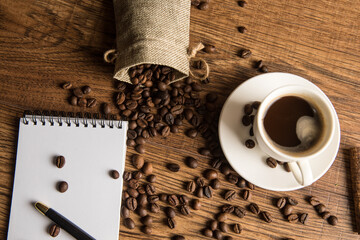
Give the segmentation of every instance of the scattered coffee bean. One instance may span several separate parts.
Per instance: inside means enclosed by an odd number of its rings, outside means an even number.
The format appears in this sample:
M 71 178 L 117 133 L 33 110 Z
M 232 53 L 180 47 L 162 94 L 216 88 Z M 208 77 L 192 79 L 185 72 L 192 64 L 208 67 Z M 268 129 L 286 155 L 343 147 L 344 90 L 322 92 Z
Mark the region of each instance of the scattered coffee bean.
M 249 49 L 245 49 L 240 52 L 240 57 L 245 59 L 250 57 L 252 54 L 252 53 Z
M 239 177 L 237 175 L 230 173 L 232 174 L 228 174 L 227 177 L 227 179 L 230 183 L 235 184 L 238 182 Z
M 227 204 L 221 207 L 221 211 L 227 213 L 232 213 L 234 210 L 234 206 L 230 205 L 231 204 Z
M 67 90 L 72 88 L 72 83 L 71 82 L 67 82 L 63 84 L 62 87 L 63 89 Z
M 201 3 L 197 6 L 199 10 L 207 10 L 209 6 L 209 3 L 207 2 L 199 2 Z
M 127 190 L 127 191 L 129 195 L 130 196 L 134 198 L 137 198 L 139 195 L 138 191 L 136 189 L 130 188 L 128 189 Z
M 239 26 L 241 27 L 238 27 L 238 31 L 241 33 L 246 33 L 247 32 L 247 28 L 243 26 Z
M 169 195 L 167 201 L 168 199 L 168 203 L 173 206 L 177 206 L 179 204 L 179 200 L 177 196 L 173 194 L 171 195 Z
M 238 1 L 238 5 L 241 7 L 245 7 L 247 4 L 247 2 L 245 1 Z
M 210 169 L 206 170 L 204 173 L 204 177 L 209 180 L 212 180 L 218 178 L 218 174 L 216 170 Z
M 299 220 L 302 224 L 306 224 L 308 220 L 309 216 L 308 213 L 303 213 L 299 215 Z
M 83 97 L 83 93 L 81 89 L 82 88 L 75 88 L 74 90 L 73 88 L 73 93 L 76 97 L 81 98 Z
M 236 198 L 236 192 L 234 190 L 230 190 L 226 192 L 224 198 L 226 199 L 224 200 L 230 201 Z
M 211 198 L 213 194 L 213 191 L 211 187 L 210 186 L 206 186 L 205 188 L 204 186 L 204 196 L 208 198 Z
M 249 201 L 251 200 L 252 196 L 252 195 L 251 191 L 246 189 L 246 190 L 243 191 L 243 195 L 242 196 L 244 200 Z
M 126 181 L 126 182 L 131 180 L 132 178 L 132 174 L 128 171 L 124 171 L 123 176 L 123 180 Z
M 192 206 L 194 210 L 199 210 L 201 207 L 201 203 L 199 199 L 194 199 L 192 202 Z
M 250 116 L 253 111 L 253 109 L 252 104 L 246 104 L 244 107 L 244 111 L 245 115 L 246 115 Z
M 156 175 L 150 174 L 152 175 L 149 175 L 147 179 L 149 181 L 147 182 L 154 183 L 156 182 Z
M 315 207 L 316 211 L 320 214 L 326 211 L 326 209 L 325 205 L 320 203 L 321 204 L 316 205 Z
M 154 185 L 152 184 L 147 184 L 145 187 L 146 194 L 149 195 L 154 195 L 156 193 L 156 189 Z
M 222 240 L 223 239 L 223 235 L 220 230 L 215 229 L 217 230 L 213 231 L 213 237 L 218 240 Z
M 144 207 L 146 206 L 148 202 L 147 197 L 145 194 L 140 194 L 137 199 L 137 202 L 139 206 L 143 206 Z
M 269 212 L 263 211 L 260 213 L 261 218 L 265 221 L 265 222 L 270 223 L 273 221 L 272 218 L 271 214 Z
M 187 136 L 191 138 L 194 138 L 198 135 L 198 131 L 195 129 L 189 129 L 187 132 Z
M 84 86 L 82 89 L 83 93 L 85 94 L 89 94 L 92 90 L 90 86 Z
M 153 203 L 157 202 L 158 200 L 159 202 L 159 196 L 155 195 L 151 195 L 149 196 L 148 197 L 148 202 Z
M 130 188 L 138 189 L 137 188 L 139 187 L 139 183 L 138 180 L 134 179 L 131 179 L 128 184 Z
M 158 213 L 160 211 L 160 207 L 157 203 L 154 203 L 150 204 L 150 211 L 153 213 Z
M 286 161 L 283 165 L 283 166 L 285 170 L 285 171 L 290 172 L 291 172 L 291 170 L 289 165 Z
M 138 153 L 143 154 L 145 153 L 145 149 L 144 145 L 140 144 L 139 144 L 135 146 L 135 149 Z
M 204 187 L 199 187 L 196 192 L 196 196 L 199 198 L 203 198 L 204 196 Z
M 91 108 L 95 107 L 97 104 L 97 100 L 94 98 L 89 98 L 88 100 L 87 98 L 87 103 L 86 107 Z
M 188 197 L 185 195 L 181 195 L 177 198 L 179 199 L 179 204 L 182 205 L 187 205 L 189 201 Z
M 241 188 L 245 188 L 246 186 L 246 180 L 241 178 L 242 179 L 238 180 L 237 186 Z
M 206 148 L 200 148 L 199 151 L 200 154 L 204 156 L 210 156 L 211 154 L 210 150 Z
M 149 215 L 143 217 L 142 216 L 141 221 L 144 225 L 148 226 L 152 225 L 153 221 L 153 218 Z
M 143 173 L 147 175 L 151 174 L 153 171 L 153 167 L 152 163 L 148 162 L 145 162 L 142 168 Z
M 186 160 L 187 167 L 188 165 L 189 167 L 194 169 L 198 167 L 198 162 L 195 158 L 191 157 L 188 157 Z
M 283 209 L 281 208 L 285 207 L 286 203 L 287 202 L 285 197 L 282 197 L 278 199 L 276 206 L 280 209 Z
M 326 220 L 327 219 L 331 216 L 331 213 L 328 211 L 324 211 L 321 215 L 322 218 Z
M 176 235 L 171 239 L 176 240 L 185 240 L 185 237 L 181 235 Z
M 49 229 L 49 232 L 50 236 L 55 237 L 57 237 L 59 235 L 60 231 L 60 227 L 58 225 L 54 224 L 52 224 Z
M 71 96 L 69 100 L 70 104 L 74 106 L 77 106 L 78 104 L 78 98 L 75 96 Z
M 252 104 L 253 109 L 256 109 L 256 111 L 259 107 L 261 103 L 262 102 L 256 101 L 255 100 Z
M 249 208 L 249 210 L 253 213 L 257 215 L 260 214 L 260 210 L 259 206 L 255 203 L 250 203 Z
M 269 72 L 268 71 L 268 69 L 266 65 L 263 65 L 260 69 L 259 67 L 259 71 L 265 73 Z
M 242 226 L 239 224 L 235 224 L 234 223 L 233 228 L 234 233 L 239 234 L 242 232 Z
M 210 231 L 211 230 L 213 231 L 218 228 L 218 222 L 216 220 L 212 220 L 209 224 Z
M 249 126 L 251 123 L 251 119 L 249 115 L 244 115 L 242 119 L 242 124 L 245 126 Z
M 68 183 L 64 181 L 60 181 L 58 184 L 58 191 L 62 193 L 66 192 L 68 189 Z
M 260 69 L 263 65 L 263 61 L 261 60 L 257 61 L 255 64 L 255 68 Z
M 216 190 L 220 188 L 221 184 L 219 179 L 213 179 L 211 182 L 211 187 Z
M 225 176 L 226 175 L 230 174 L 231 170 L 228 164 L 223 163 L 220 168 L 221 174 L 222 172 Z
M 78 106 L 82 107 L 86 107 L 87 105 L 87 100 L 84 98 L 79 98 L 78 101 Z
M 196 189 L 196 185 L 194 181 L 189 181 L 191 182 L 188 182 L 186 186 L 186 190 L 189 192 L 194 193 Z
M 139 185 L 139 188 L 138 186 L 137 190 L 139 193 L 140 194 L 146 194 L 145 187 L 144 185 Z
M 133 229 L 135 228 L 135 224 L 133 220 L 130 218 L 125 218 L 124 221 L 124 226 L 128 228 L 129 229 Z
M 127 146 L 132 147 L 133 147 L 137 144 L 136 143 L 133 139 L 127 139 L 127 143 L 126 141 Z
M 218 158 L 217 158 L 213 160 L 212 160 L 210 165 L 212 165 L 210 166 L 216 169 L 220 169 L 224 161 Z
M 153 227 L 149 226 L 145 225 L 147 226 L 143 226 L 141 229 L 142 232 L 149 235 L 150 234 L 152 233 L 152 228 Z
M 328 218 L 328 223 L 335 226 L 335 224 L 336 226 L 338 222 L 338 218 L 335 216 L 333 215 Z
M 219 222 L 219 228 L 222 232 L 226 233 L 229 232 L 229 228 L 228 224 L 227 224 L 224 222 Z
M 245 217 L 247 213 L 245 208 L 241 207 L 235 207 L 234 210 L 234 214 L 240 218 L 241 218 Z
M 288 203 L 294 206 L 296 206 L 298 203 L 299 202 L 295 199 L 291 197 L 287 197 L 287 199 Z
M 315 207 L 316 206 L 320 204 L 320 200 L 319 200 L 315 197 L 310 197 L 309 199 L 309 203 L 313 206 Z
M 170 229 L 174 229 L 176 226 L 176 222 L 174 218 L 168 218 L 167 221 L 168 226 Z
M 124 218 L 128 218 L 130 216 L 130 212 L 129 209 L 124 206 L 121 206 L 121 217 Z
M 145 144 L 146 142 L 145 138 L 141 136 L 138 136 L 135 140 L 136 144 Z M 143 131 L 142 135 L 144 133 Z
M 254 148 L 255 146 L 255 142 L 251 139 L 247 139 L 245 142 L 245 146 L 250 149 Z
M 283 211 L 284 215 L 288 216 L 289 215 L 293 212 L 293 206 L 289 204 L 286 204 L 284 208 L 283 207 Z
M 56 158 L 56 165 L 59 169 L 60 168 L 64 167 L 65 163 L 65 157 L 63 156 L 59 156 L 57 157 Z
M 273 157 L 268 157 L 266 160 L 267 165 L 272 168 L 276 168 L 277 164 L 277 163 L 276 159 L 272 158 Z
M 137 207 L 137 200 L 135 198 L 131 197 L 130 197 L 126 199 L 125 206 L 131 211 L 135 211 Z
M 218 98 L 217 94 L 213 93 L 208 93 L 206 96 L 206 101 L 211 103 L 216 102 L 217 98 Z
M 139 171 L 134 171 L 132 174 L 132 178 L 138 180 L 142 178 L 143 178 L 143 173 Z
M 215 46 L 211 45 L 206 45 L 204 49 L 205 52 L 208 53 L 212 53 L 216 52 L 216 50 Z
M 104 103 L 102 106 L 103 113 L 106 115 L 110 113 L 111 112 L 111 108 L 109 104 L 108 103 Z
M 205 179 L 201 177 L 197 177 L 196 180 L 196 184 L 200 187 L 204 187 L 205 185 Z
M 210 238 L 213 237 L 213 231 L 209 229 L 204 229 L 203 231 L 203 235 Z
M 287 218 L 290 223 L 294 223 L 298 222 L 299 218 L 297 214 L 291 214 L 287 216 Z
M 180 208 L 180 212 L 184 215 L 189 215 L 191 212 L 188 206 L 186 205 L 182 205 Z
M 167 163 L 167 167 L 170 171 L 174 172 L 178 172 L 180 169 L 180 165 L 173 163 L 169 163 L 168 165 Z
M 223 222 L 227 220 L 227 218 L 228 214 L 226 213 L 220 213 L 216 216 L 218 217 L 216 218 L 218 222 Z

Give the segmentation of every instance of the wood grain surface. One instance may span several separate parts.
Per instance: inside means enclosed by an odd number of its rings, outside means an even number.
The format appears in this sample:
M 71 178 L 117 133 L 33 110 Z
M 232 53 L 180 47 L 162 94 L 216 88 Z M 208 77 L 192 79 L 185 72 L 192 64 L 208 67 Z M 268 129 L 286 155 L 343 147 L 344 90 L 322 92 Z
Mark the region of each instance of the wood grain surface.
M 271 72 L 289 72 L 305 77 L 321 88 L 328 96 L 334 105 L 339 117 L 342 132 L 340 150 L 334 163 L 328 172 L 317 182 L 303 189 L 286 193 L 269 191 L 258 188 L 253 191 L 253 201 L 259 204 L 260 208 L 272 213 L 274 220 L 270 225 L 249 213 L 243 220 L 231 215 L 228 223 L 240 222 L 245 230 L 239 235 L 228 233 L 236 239 L 282 239 L 287 237 L 297 239 L 360 239 L 355 232 L 354 205 L 352 200 L 348 148 L 360 144 L 360 127 L 358 121 L 360 117 L 360 8 L 356 1 L 343 0 L 331 1 L 318 0 L 310 1 L 300 0 L 296 1 L 280 0 L 276 1 L 250 0 L 245 8 L 239 7 L 236 0 L 212 0 L 206 12 L 191 7 L 191 45 L 199 41 L 215 45 L 218 51 L 214 54 L 199 53 L 209 62 L 211 70 L 210 77 L 211 83 L 204 86 L 203 94 L 216 91 L 220 97 L 219 108 L 234 88 L 249 78 L 259 74 L 252 66 L 254 61 L 262 59 Z M 82 110 L 68 105 L 69 92 L 58 87 L 66 81 L 70 81 L 76 86 L 90 85 L 93 89 L 93 95 L 101 102 L 110 102 L 114 92 L 113 66 L 103 63 L 102 55 L 105 50 L 114 47 L 115 27 L 112 0 L 1 0 L 0 5 L 0 239 L 6 238 L 11 199 L 17 140 L 18 122 L 24 110 L 44 109 L 62 111 L 77 112 Z M 188 181 L 201 174 L 208 166 L 209 159 L 198 154 L 197 149 L 205 145 L 205 141 L 200 137 L 189 139 L 182 132 L 164 139 L 159 137 L 149 140 L 146 146 L 145 158 L 154 164 L 154 173 L 159 178 L 155 185 L 159 192 L 183 194 L 193 197 L 184 190 L 184 181 Z M 133 214 L 137 227 L 131 231 L 121 225 L 120 239 L 168 239 L 176 234 L 182 234 L 188 239 L 204 239 L 200 232 L 226 202 L 218 189 L 212 199 L 201 199 L 202 210 L 193 211 L 189 217 L 177 216 L 177 227 L 171 230 L 163 224 L 165 213 L 152 214 L 155 220 L 152 236 L 141 233 L 139 217 Z M 273 203 L 274 199 L 286 195 L 294 197 L 300 202 L 295 212 L 309 212 L 310 218 L 307 225 L 288 223 Z M 306 202 L 306 197 L 316 195 L 340 221 L 335 228 L 319 217 L 313 207 Z M 199 158 L 200 166 L 194 170 L 187 167 L 182 163 L 187 155 Z M 164 167 L 169 161 L 181 164 L 180 173 L 171 173 Z M 250 48 L 254 54 L 247 60 L 239 58 L 238 53 L 242 48 Z M 222 189 L 237 189 L 221 175 Z M 136 151 L 129 147 L 127 154 L 126 170 L 133 170 L 128 158 Z M 244 207 L 249 203 L 239 198 L 231 203 Z M 240 26 L 245 26 L 249 31 L 243 35 L 236 30 Z

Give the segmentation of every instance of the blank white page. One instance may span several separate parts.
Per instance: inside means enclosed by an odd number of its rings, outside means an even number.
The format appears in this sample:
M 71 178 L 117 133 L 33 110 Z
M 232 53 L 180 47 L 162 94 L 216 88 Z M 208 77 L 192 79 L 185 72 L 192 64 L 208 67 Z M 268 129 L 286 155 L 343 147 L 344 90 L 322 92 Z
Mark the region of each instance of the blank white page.
M 101 121 L 97 120 L 96 128 L 92 126 L 89 119 L 89 125 L 85 127 L 81 118 L 79 127 L 75 127 L 74 118 L 70 127 L 63 121 L 62 127 L 56 122 L 51 126 L 48 118 L 44 126 L 37 117 L 37 126 L 27 117 L 30 123 L 26 124 L 20 119 L 16 165 L 8 233 L 8 240 L 53 239 L 48 232 L 48 228 L 53 222 L 35 209 L 34 204 L 37 201 L 41 202 L 57 211 L 77 225 L 96 239 L 117 240 L 119 233 L 121 195 L 123 182 L 122 177 L 125 165 L 127 122 L 122 122 L 122 128 L 118 128 L 119 121 L 114 121 L 114 127 L 110 128 L 111 123 L 106 120 L 104 129 L 100 125 Z M 64 168 L 57 168 L 54 162 L 55 157 L 59 155 L 65 156 L 66 161 Z M 58 181 L 66 181 L 69 186 L 67 192 L 61 193 L 56 188 Z M 56 240 L 75 239 L 62 229 Z M 108 174 L 112 170 L 117 170 L 121 176 L 115 180 Z

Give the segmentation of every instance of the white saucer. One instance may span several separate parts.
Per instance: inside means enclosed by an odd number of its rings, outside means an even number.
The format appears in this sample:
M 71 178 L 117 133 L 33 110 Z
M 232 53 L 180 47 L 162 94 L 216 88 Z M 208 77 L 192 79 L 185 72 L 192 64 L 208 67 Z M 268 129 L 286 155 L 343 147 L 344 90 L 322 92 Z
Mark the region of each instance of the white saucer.
M 319 88 L 309 81 L 299 76 L 287 73 L 267 73 L 252 78 L 244 82 L 233 91 L 224 104 L 220 117 L 219 126 L 219 136 L 222 149 L 228 161 L 235 171 L 248 181 L 262 188 L 277 191 L 289 191 L 299 189 L 303 187 L 295 179 L 292 173 L 287 172 L 281 167 L 271 168 L 266 164 L 265 160 L 268 156 L 256 145 L 252 150 L 245 147 L 244 142 L 250 138 L 254 139 L 254 137 L 250 137 L 249 133 L 250 127 L 246 127 L 242 125 L 243 109 L 245 104 L 255 101 L 262 101 L 269 93 L 277 88 L 290 84 L 297 84 L 306 86 L 310 86 L 321 94 L 326 96 Z M 336 116 L 335 131 L 334 137 L 326 150 L 316 158 L 309 160 L 313 172 L 314 182 L 324 175 L 330 167 L 335 159 L 339 148 L 340 138 L 340 124 Z M 335 109 L 332 108 L 336 115 Z

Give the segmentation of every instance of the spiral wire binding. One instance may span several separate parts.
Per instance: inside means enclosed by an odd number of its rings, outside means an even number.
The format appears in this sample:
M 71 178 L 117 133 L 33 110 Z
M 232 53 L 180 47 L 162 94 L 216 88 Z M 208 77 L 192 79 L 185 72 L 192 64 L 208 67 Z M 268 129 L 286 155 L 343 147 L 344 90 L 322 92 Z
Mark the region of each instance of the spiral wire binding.
M 83 114 L 83 113 L 79 112 L 75 114 L 71 112 L 67 113 L 60 111 L 61 112 L 53 111 L 44 111 L 35 111 L 33 112 L 29 111 L 25 111 L 22 117 L 22 121 L 25 125 L 29 125 L 31 121 L 36 126 L 40 121 L 41 125 L 46 125 L 46 121 L 49 121 L 50 126 L 54 126 L 56 122 L 59 126 L 63 126 L 63 123 L 65 123 L 65 126 L 71 127 L 72 123 L 74 123 L 76 127 L 80 127 L 80 123 L 85 127 L 89 127 L 89 122 L 93 128 L 96 128 L 98 124 L 103 128 L 107 126 L 110 128 L 117 128 L 122 129 L 122 120 L 118 121 L 116 119 L 115 115 L 103 115 L 101 116 L 97 113 L 92 114 L 87 112 Z M 116 127 L 114 121 L 117 121 L 117 123 Z

